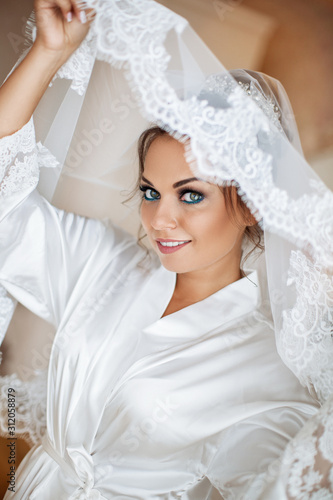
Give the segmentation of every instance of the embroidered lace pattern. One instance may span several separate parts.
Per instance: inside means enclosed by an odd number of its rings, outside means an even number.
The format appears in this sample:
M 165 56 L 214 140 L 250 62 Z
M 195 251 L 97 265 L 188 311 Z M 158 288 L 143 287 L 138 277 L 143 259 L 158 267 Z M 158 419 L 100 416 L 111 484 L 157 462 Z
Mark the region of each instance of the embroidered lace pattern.
M 278 344 L 283 358 L 288 366 L 295 370 L 302 383 L 310 388 L 314 388 L 319 399 L 323 402 L 333 393 L 333 343 L 332 339 L 333 311 L 333 287 L 332 278 L 325 273 L 321 265 L 312 263 L 301 251 L 292 252 L 288 285 L 295 285 L 297 299 L 294 308 L 284 312 L 283 326 Z
M 55 166 L 56 162 L 47 149 L 40 144 L 36 146 L 33 119 L 31 119 L 24 127 L 17 132 L 1 139 L 0 158 L 0 199 L 8 197 L 27 190 L 30 191 L 37 186 L 39 177 L 39 166 Z M 16 435 L 22 437 L 32 445 L 39 443 L 45 431 L 46 421 L 46 372 L 37 373 L 35 378 L 24 382 L 19 379 L 16 374 L 0 377 L 0 431 L 3 436 L 7 437 L 8 418 L 7 397 L 9 387 L 15 388 L 16 404 Z M 0 286 L 0 343 L 2 342 L 15 309 L 15 301 L 8 296 L 4 288 Z
M 174 28 L 180 33 L 187 24 L 182 18 L 149 0 L 139 0 L 135 3 L 128 0 L 88 0 L 88 5 L 97 9 L 97 15 L 92 28 L 97 46 L 97 57 L 116 65 L 125 65 L 134 90 L 140 97 L 144 113 L 150 119 L 191 138 L 191 148 L 188 152 L 188 158 L 201 175 L 218 182 L 236 181 L 248 201 L 265 219 L 266 227 L 274 232 L 285 234 L 290 240 L 300 242 L 308 246 L 317 259 L 327 266 L 333 266 L 333 226 L 332 222 L 333 204 L 333 194 L 327 190 L 324 194 L 322 189 L 295 200 L 290 199 L 285 191 L 275 185 L 272 174 L 272 156 L 259 147 L 258 136 L 265 134 L 269 140 L 274 140 L 277 132 L 271 130 L 264 114 L 251 99 L 244 96 L 244 92 L 230 76 L 224 75 L 227 99 L 229 107 L 223 110 L 215 110 L 202 101 L 195 98 L 181 101 L 164 76 L 170 59 L 163 44 L 168 32 Z
M 92 32 L 91 30 L 87 37 L 80 46 L 69 59 L 60 69 L 51 83 L 51 85 L 56 78 L 62 78 L 72 80 L 70 87 L 80 95 L 84 94 L 88 85 L 91 73 L 95 58 L 95 47 Z
M 15 435 L 24 439 L 32 446 L 40 442 L 45 432 L 46 426 L 46 392 L 47 370 L 37 373 L 33 379 L 24 382 L 18 378 L 16 374 L 0 377 L 0 434 L 4 437 L 8 437 L 8 388 L 15 389 Z M 4 288 L 0 285 L 0 345 L 1 345 L 14 311 L 16 302 L 9 296 Z
M 188 152 L 188 159 L 201 175 L 216 182 L 236 181 L 252 209 L 265 218 L 266 227 L 275 232 L 286 235 L 290 240 L 308 245 L 318 260 L 328 267 L 333 265 L 333 194 L 321 185 L 309 195 L 305 195 L 295 200 L 289 198 L 287 192 L 275 186 L 272 175 L 272 156 L 261 149 L 258 143 L 258 136 L 264 135 L 273 142 L 277 130 L 272 130 L 265 116 L 263 104 L 258 106 L 250 99 L 245 98 L 243 89 L 228 75 L 222 75 L 218 85 L 225 90 L 229 107 L 223 110 L 214 110 L 203 101 L 193 98 L 181 101 L 164 76 L 170 59 L 163 45 L 168 32 L 173 29 L 181 33 L 188 24 L 185 20 L 150 0 L 139 0 L 135 3 L 128 0 L 88 0 L 88 5 L 97 9 L 97 15 L 92 27 L 91 36 L 73 58 L 63 67 L 57 76 L 74 79 L 77 72 L 86 76 L 80 79 L 87 82 L 92 53 L 97 49 L 97 58 L 119 66 L 125 65 L 134 91 L 139 94 L 143 110 L 148 118 L 169 127 L 170 131 L 178 131 L 179 136 L 191 137 L 191 148 Z M 81 87 L 74 81 L 73 88 Z
M 71 80 L 71 88 L 80 95 L 84 94 L 87 88 L 95 58 L 95 45 L 93 41 L 93 33 L 91 30 L 80 46 L 60 69 L 50 84 L 51 87 L 55 79 L 62 78 Z M 27 22 L 25 31 L 26 39 L 26 44 L 29 49 L 36 38 L 35 16 L 33 11 Z
M 322 402 L 332 393 L 333 344 L 330 327 L 332 323 L 332 275 L 324 272 L 333 267 L 333 194 L 318 180 L 311 185 L 312 192 L 293 199 L 275 184 L 273 174 L 273 157 L 260 146 L 258 138 L 264 138 L 263 142 L 272 143 L 277 139 L 277 132 L 267 120 L 264 113 L 251 99 L 245 98 L 243 90 L 226 74 L 219 83 L 224 89 L 229 107 L 218 111 L 195 98 L 181 101 L 168 83 L 165 74 L 169 58 L 163 45 L 167 32 L 172 29 L 182 31 L 186 25 L 183 20 L 150 1 L 89 0 L 88 5 L 98 7 L 93 27 L 97 45 L 97 57 L 116 65 L 124 65 L 134 91 L 139 95 L 146 118 L 165 126 L 176 138 L 191 137 L 191 148 L 187 148 L 187 159 L 198 174 L 219 183 L 236 181 L 250 207 L 264 218 L 266 228 L 295 242 L 312 256 L 310 261 L 300 250 L 291 255 L 288 285 L 295 287 L 297 300 L 292 310 L 284 312 L 282 330 L 278 336 L 280 353 L 302 382 L 315 391 Z M 324 411 L 308 425 L 293 444 L 294 455 L 288 493 L 291 499 L 327 499 L 331 494 L 332 471 L 322 478 L 315 464 L 322 458 L 327 459 L 328 469 L 332 468 L 333 458 L 330 448 L 332 430 Z M 316 426 L 317 434 L 312 435 L 311 425 Z
M 23 381 L 18 378 L 16 374 L 0 377 L 0 434 L 5 437 L 8 437 L 8 409 L 7 404 L 8 388 L 15 389 L 15 435 L 25 440 L 32 446 L 36 444 L 40 444 L 41 440 L 45 433 L 46 429 L 46 407 L 47 385 L 47 370 L 36 373 L 38 374 L 29 381 Z
M 288 499 L 293 500 L 330 500 L 333 496 L 333 396 L 330 397 L 316 415 L 309 420 L 293 440 L 288 444 L 281 461 L 281 467 L 280 472 L 283 471 L 284 480 L 288 494 Z
M 286 237 L 308 251 L 314 260 L 327 269 L 333 266 L 333 194 L 318 180 L 311 187 L 312 191 L 295 199 L 290 198 L 287 192 L 274 183 L 272 156 L 260 146 L 258 137 L 264 138 L 267 144 L 281 139 L 278 131 L 267 119 L 263 111 L 244 94 L 244 90 L 227 74 L 220 77 L 218 84 L 225 94 L 229 106 L 224 109 L 214 109 L 196 98 L 181 100 L 169 84 L 165 75 L 169 57 L 163 44 L 169 30 L 174 29 L 180 32 L 187 26 L 183 19 L 150 0 L 140 0 L 136 2 L 112 0 L 89 0 L 89 5 L 97 8 L 97 15 L 93 27 L 97 48 L 97 57 L 116 65 L 125 65 L 129 81 L 140 98 L 144 112 L 148 118 L 165 126 L 179 138 L 184 136 L 191 138 L 191 148 L 187 152 L 188 159 L 200 176 L 219 183 L 236 182 L 241 188 L 240 192 L 254 211 L 264 217 L 266 229 Z M 327 334 L 327 325 L 321 323 L 332 319 L 331 314 L 327 309 L 331 303 L 329 277 L 319 276 L 320 268 L 315 264 L 313 276 L 313 303 L 307 317 L 299 316 L 301 304 L 309 306 L 310 295 L 304 295 L 305 283 L 299 283 L 298 290 L 300 296 L 291 316 L 286 315 L 282 335 L 282 344 L 289 352 L 288 363 L 299 375 L 304 370 L 302 377 L 306 380 L 313 368 L 316 388 L 323 399 L 331 389 L 325 386 L 323 371 L 319 372 L 316 366 L 320 355 L 327 361 L 332 353 L 331 339 Z M 296 340 L 306 346 L 300 351 L 308 356 L 313 347 L 312 362 L 291 355 L 292 343 Z M 322 290 L 321 305 L 314 305 L 317 299 L 316 286 Z M 317 322 L 309 316 L 314 313 L 317 306 Z M 303 338 L 299 335 L 303 327 Z
M 32 118 L 22 129 L 10 136 L 1 139 L 0 158 L 0 197 L 8 196 L 18 192 L 33 188 L 37 186 L 39 177 L 39 169 L 36 151 L 35 134 Z
M 280 458 L 270 464 L 266 472 L 258 475 L 241 498 L 245 500 L 269 500 L 273 498 L 285 498 L 289 500 L 331 500 L 333 496 L 333 394 L 315 415 L 309 419 L 295 437 L 288 444 Z M 229 498 L 233 498 L 231 491 Z

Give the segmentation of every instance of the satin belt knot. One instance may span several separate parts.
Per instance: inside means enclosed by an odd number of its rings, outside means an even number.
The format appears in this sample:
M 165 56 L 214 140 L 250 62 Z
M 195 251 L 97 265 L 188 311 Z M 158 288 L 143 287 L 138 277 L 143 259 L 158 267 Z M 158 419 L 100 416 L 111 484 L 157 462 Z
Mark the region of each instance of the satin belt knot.
M 45 451 L 59 466 L 65 475 L 69 476 L 77 484 L 77 488 L 67 500 L 103 500 L 104 498 L 97 489 L 94 489 L 94 464 L 91 456 L 84 447 L 83 445 L 72 447 L 66 447 L 66 450 L 69 457 L 67 460 L 59 454 L 52 444 L 47 435 L 45 435 L 42 441 L 42 446 Z

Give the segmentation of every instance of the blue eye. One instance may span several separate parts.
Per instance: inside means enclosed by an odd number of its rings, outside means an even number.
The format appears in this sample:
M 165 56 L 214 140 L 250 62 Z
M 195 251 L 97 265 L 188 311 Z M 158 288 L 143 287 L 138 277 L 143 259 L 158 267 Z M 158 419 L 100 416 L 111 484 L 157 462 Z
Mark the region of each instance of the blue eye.
M 201 202 L 204 198 L 204 197 L 201 193 L 193 191 L 188 191 L 183 194 L 183 200 L 184 202 L 189 204 L 193 204 Z
M 179 194 L 180 199 L 183 203 L 190 204 L 196 204 L 202 201 L 206 197 L 201 193 L 196 191 L 192 191 L 188 189 L 183 189 Z M 141 185 L 139 189 L 143 192 L 143 199 L 147 201 L 155 201 L 160 199 L 160 193 L 154 189 L 145 185 Z
M 148 201 L 153 201 L 159 199 L 160 195 L 159 194 L 156 190 L 150 188 L 142 187 L 144 186 L 140 187 L 140 190 L 143 191 L 143 198 Z

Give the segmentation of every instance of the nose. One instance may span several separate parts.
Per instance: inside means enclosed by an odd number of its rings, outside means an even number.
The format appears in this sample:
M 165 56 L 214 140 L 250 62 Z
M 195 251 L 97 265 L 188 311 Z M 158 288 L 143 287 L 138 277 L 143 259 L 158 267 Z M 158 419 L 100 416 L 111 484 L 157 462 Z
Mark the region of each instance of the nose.
M 154 214 L 151 220 L 151 224 L 152 228 L 156 230 L 171 229 L 175 229 L 177 226 L 177 218 L 176 209 L 169 201 L 164 199 L 163 201 L 161 200 L 157 203 Z

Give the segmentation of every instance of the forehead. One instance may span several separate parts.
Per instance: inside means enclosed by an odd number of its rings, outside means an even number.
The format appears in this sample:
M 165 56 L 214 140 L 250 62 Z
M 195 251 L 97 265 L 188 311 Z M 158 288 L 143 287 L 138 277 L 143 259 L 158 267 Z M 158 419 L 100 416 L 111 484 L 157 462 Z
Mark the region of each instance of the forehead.
M 194 175 L 189 166 L 185 158 L 185 145 L 168 135 L 164 135 L 155 139 L 149 148 L 145 159 L 143 175 L 153 182 L 153 177 L 160 178 L 172 178 L 174 183 L 175 182 L 185 177 L 193 177 Z

